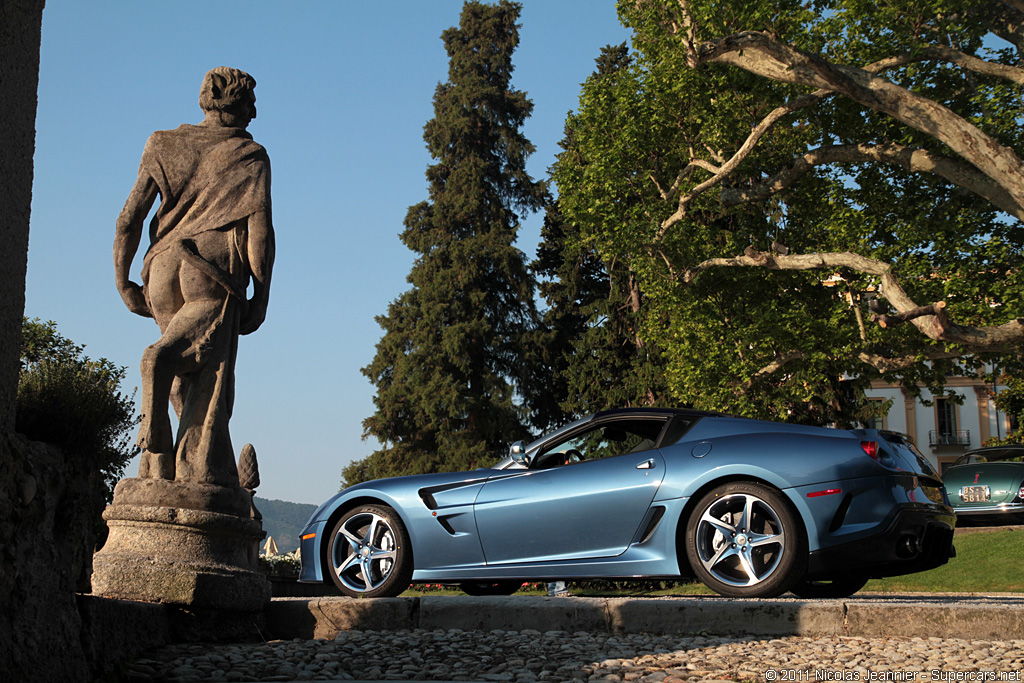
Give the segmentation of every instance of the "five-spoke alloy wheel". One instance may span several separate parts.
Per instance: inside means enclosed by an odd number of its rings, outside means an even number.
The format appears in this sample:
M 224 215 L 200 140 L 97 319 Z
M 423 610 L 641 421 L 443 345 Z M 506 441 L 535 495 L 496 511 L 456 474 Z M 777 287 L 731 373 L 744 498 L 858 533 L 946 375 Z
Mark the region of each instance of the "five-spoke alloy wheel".
M 806 563 L 807 542 L 798 517 L 783 494 L 770 487 L 754 482 L 732 482 L 713 489 L 699 501 L 686 526 L 686 553 L 691 566 L 698 578 L 715 592 L 732 597 L 771 597 L 787 592 L 801 577 Z
M 389 507 L 378 505 L 364 505 L 346 512 L 333 527 L 327 552 L 327 563 L 333 583 L 346 595 L 353 597 L 395 597 L 408 588 L 413 568 L 411 548 L 405 527 L 398 515 Z

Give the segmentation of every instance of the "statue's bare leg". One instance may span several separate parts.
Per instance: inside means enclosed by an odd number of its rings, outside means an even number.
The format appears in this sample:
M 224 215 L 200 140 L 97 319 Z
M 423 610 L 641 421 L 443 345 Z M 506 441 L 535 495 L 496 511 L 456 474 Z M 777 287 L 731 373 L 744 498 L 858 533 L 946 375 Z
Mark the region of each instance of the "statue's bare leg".
M 175 453 L 171 422 L 168 411 L 168 403 L 178 366 L 183 353 L 190 346 L 187 339 L 173 339 L 166 330 L 159 340 L 145 350 L 141 364 L 142 390 L 141 417 L 138 444 L 142 450 L 142 462 L 140 468 L 140 476 L 167 479 L 175 479 Z
M 144 351 L 140 369 L 142 382 L 141 421 L 137 442 L 142 451 L 139 476 L 174 480 L 175 476 L 175 456 L 174 441 L 168 409 L 168 402 L 173 389 L 180 359 L 189 346 L 188 340 L 172 322 L 184 303 L 179 281 L 180 260 L 169 252 L 156 256 L 151 264 L 146 289 L 147 303 L 161 331 L 160 339 Z
M 170 479 L 188 477 L 189 473 L 175 471 L 176 446 L 172 431 L 168 408 L 173 396 L 176 412 L 181 410 L 181 394 L 189 383 L 181 378 L 199 369 L 197 354 L 197 341 L 210 327 L 220 314 L 224 302 L 215 300 L 203 300 L 188 303 L 181 307 L 164 327 L 162 337 L 144 351 L 141 367 L 143 389 L 141 410 L 142 416 L 138 442 L 149 462 L 149 476 Z

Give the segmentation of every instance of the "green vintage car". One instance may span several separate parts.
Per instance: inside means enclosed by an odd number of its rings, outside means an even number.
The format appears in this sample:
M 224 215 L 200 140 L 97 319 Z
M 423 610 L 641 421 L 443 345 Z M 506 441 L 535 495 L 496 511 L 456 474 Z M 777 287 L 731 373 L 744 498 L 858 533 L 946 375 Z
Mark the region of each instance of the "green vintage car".
M 959 525 L 993 525 L 1024 524 L 1024 445 L 1012 445 L 977 449 L 966 453 L 943 473 L 943 481 L 953 508 L 957 515 Z

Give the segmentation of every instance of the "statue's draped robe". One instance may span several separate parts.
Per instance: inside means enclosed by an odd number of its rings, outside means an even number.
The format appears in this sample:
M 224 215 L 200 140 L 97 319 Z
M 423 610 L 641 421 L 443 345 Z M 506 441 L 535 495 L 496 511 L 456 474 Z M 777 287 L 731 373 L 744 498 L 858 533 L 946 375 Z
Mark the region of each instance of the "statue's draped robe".
M 181 354 L 196 371 L 177 375 L 170 397 L 180 422 L 175 446 L 176 480 L 237 486 L 237 475 L 228 427 L 234 399 L 234 371 L 239 325 L 245 310 L 245 294 L 251 272 L 247 257 L 247 217 L 258 211 L 270 212 L 270 168 L 268 154 L 244 129 L 183 125 L 173 130 L 155 132 L 147 141 L 139 170 L 155 180 L 162 200 L 150 225 L 151 245 L 145 256 L 142 276 L 146 293 L 153 264 L 176 259 L 188 262 L 222 285 L 211 290 L 211 298 L 222 300 L 214 313 L 197 320 L 190 335 L 190 347 Z

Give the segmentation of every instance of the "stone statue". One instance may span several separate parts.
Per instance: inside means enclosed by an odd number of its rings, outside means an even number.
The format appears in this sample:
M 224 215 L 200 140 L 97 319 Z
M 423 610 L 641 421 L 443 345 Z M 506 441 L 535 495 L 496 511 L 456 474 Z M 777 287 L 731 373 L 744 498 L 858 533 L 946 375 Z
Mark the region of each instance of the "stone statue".
M 142 354 L 142 421 L 137 442 L 143 450 L 139 478 L 118 481 L 111 503 L 102 514 L 109 527 L 108 541 L 93 559 L 92 592 L 113 598 L 185 605 L 197 615 L 206 610 L 238 612 L 240 628 L 253 624 L 270 598 L 269 583 L 259 570 L 258 547 L 265 535 L 252 499 L 259 480 L 255 451 L 250 444 L 243 448 L 240 466 L 236 466 L 228 428 L 233 402 L 234 366 L 239 335 L 255 331 L 265 319 L 275 247 L 271 221 L 270 166 L 266 151 L 245 130 L 256 114 L 253 78 L 244 72 L 220 66 L 205 74 L 198 99 L 206 117 L 201 123 L 155 133 L 147 140 L 136 182 L 117 221 L 113 253 L 117 288 L 130 311 L 156 320 L 162 336 Z M 128 276 L 142 237 L 145 222 L 158 196 L 161 200 L 149 225 L 150 244 L 143 260 L 141 287 Z M 177 437 L 172 436 L 169 402 L 178 416 Z
M 137 180 L 115 225 L 114 260 L 117 287 L 127 307 L 136 314 L 156 319 L 162 337 L 145 350 L 142 361 L 142 419 L 137 442 L 142 450 L 139 477 L 238 488 L 239 481 L 228 429 L 233 404 L 234 370 L 238 337 L 260 328 L 266 314 L 275 247 L 271 216 L 269 156 L 245 129 L 256 114 L 253 77 L 243 71 L 220 66 L 205 74 L 198 101 L 206 116 L 201 123 L 153 133 L 145 145 Z M 129 279 L 129 271 L 141 241 L 145 220 L 158 194 L 161 200 L 149 227 L 150 245 L 143 261 L 141 286 Z M 167 403 L 172 403 L 179 422 L 176 440 L 173 436 Z M 253 294 L 246 298 L 250 280 Z

